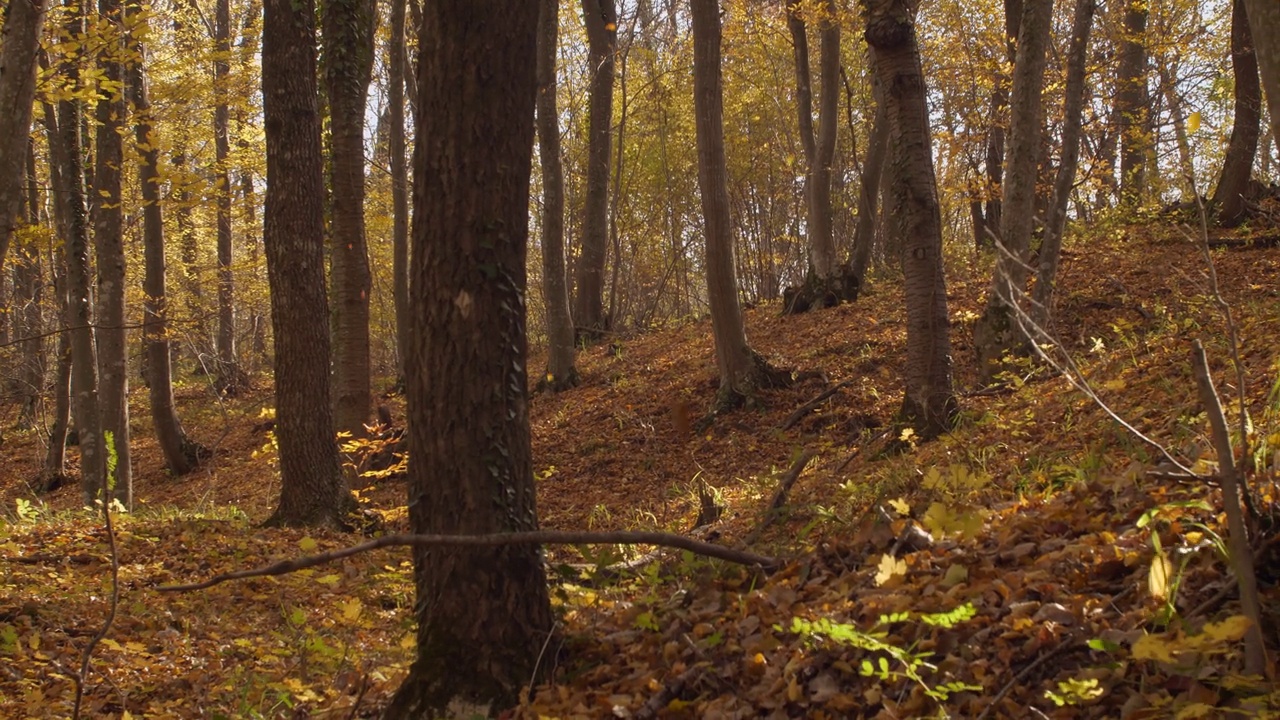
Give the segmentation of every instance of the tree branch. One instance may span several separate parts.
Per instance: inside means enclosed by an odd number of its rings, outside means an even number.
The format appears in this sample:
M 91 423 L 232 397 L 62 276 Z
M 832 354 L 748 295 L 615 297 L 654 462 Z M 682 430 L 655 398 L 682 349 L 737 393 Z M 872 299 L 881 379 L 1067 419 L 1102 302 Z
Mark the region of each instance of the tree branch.
M 563 531 L 532 531 L 479 535 L 429 535 L 401 534 L 386 536 L 353 546 L 314 555 L 282 561 L 259 568 L 225 573 L 197 583 L 156 587 L 160 592 L 184 592 L 204 589 L 232 580 L 281 575 L 329 563 L 385 547 L 412 546 L 420 547 L 445 546 L 491 547 L 515 544 L 568 545 L 584 544 L 655 545 L 674 548 L 743 565 L 756 565 L 769 572 L 781 566 L 781 560 L 696 540 L 685 536 L 662 532 L 630 531 L 605 532 Z

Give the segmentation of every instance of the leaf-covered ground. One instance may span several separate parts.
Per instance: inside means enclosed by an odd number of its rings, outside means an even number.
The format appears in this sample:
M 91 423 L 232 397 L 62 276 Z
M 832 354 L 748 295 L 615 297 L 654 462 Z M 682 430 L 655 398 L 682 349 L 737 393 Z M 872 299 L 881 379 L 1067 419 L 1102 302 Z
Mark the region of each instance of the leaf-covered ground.
M 584 386 L 531 404 L 540 516 L 548 529 L 692 529 L 704 491 L 725 511 L 698 536 L 793 560 L 772 576 L 669 552 L 652 562 L 602 570 L 618 553 L 551 551 L 560 633 L 545 659 L 555 670 L 515 714 L 529 718 L 980 717 L 1213 717 L 1230 706 L 1257 715 L 1280 708 L 1276 690 L 1239 677 L 1241 624 L 1225 562 L 1213 544 L 1222 527 L 1217 489 L 1164 477 L 1161 457 L 1061 379 L 1033 365 L 1015 369 L 1003 390 L 976 389 L 970 337 L 990 272 L 982 260 L 949 257 L 954 356 L 964 415 L 955 434 L 917 447 L 892 428 L 905 335 L 899 285 L 884 276 L 854 305 L 783 319 L 771 305 L 747 312 L 749 339 L 765 356 L 807 378 L 695 433 L 690 427 L 715 394 L 709 323 L 703 320 L 595 346 L 579 356 Z M 83 700 L 85 717 L 363 717 L 377 715 L 413 657 L 409 553 L 384 550 L 335 566 L 175 595 L 154 588 L 357 542 L 358 536 L 259 529 L 278 493 L 262 412 L 272 402 L 268 387 L 217 404 L 193 378 L 178 390 L 184 422 L 193 436 L 216 450 L 212 461 L 187 479 L 167 478 L 150 434 L 144 392 L 134 397 L 136 513 L 117 518 L 120 594 L 115 625 L 94 653 Z M 1224 396 L 1237 394 L 1222 317 L 1206 289 L 1204 261 L 1174 230 L 1116 227 L 1073 247 L 1064 261 L 1056 330 L 1101 396 L 1127 420 L 1206 474 L 1215 464 L 1190 369 L 1189 343 L 1204 339 Z M 81 652 L 106 619 L 111 593 L 108 540 L 98 515 L 79 509 L 74 487 L 36 498 L 27 488 L 43 454 L 37 437 L 10 432 L 0 452 L 0 717 L 67 717 Z M 1280 326 L 1280 251 L 1262 248 L 1214 252 L 1215 267 L 1238 324 L 1259 473 L 1252 478 L 1261 510 L 1275 506 L 1280 423 L 1273 391 Z M 391 478 L 369 484 L 361 495 L 393 528 L 403 529 L 404 480 Z M 1275 554 L 1261 554 L 1267 642 L 1279 649 Z M 785 473 L 806 449 L 814 455 L 775 513 L 767 510 Z M 843 388 L 784 430 L 795 409 L 838 382 Z

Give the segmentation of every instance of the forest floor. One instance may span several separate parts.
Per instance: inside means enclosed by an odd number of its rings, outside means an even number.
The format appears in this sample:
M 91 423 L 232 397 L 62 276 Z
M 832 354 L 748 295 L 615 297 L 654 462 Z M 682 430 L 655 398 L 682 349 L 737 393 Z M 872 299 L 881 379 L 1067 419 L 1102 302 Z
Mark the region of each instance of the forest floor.
M 775 303 L 746 312 L 749 340 L 776 365 L 820 374 L 718 419 L 703 434 L 690 430 L 688 414 L 710 406 L 716 382 L 708 320 L 601 343 L 580 354 L 581 387 L 532 399 L 531 411 L 540 519 L 548 529 L 661 529 L 784 558 L 784 569 L 770 574 L 670 551 L 620 570 L 612 563 L 646 555 L 648 548 L 549 549 L 559 633 L 543 659 L 554 671 L 504 718 L 1213 717 L 1230 707 L 1256 716 L 1280 710 L 1280 690 L 1241 675 L 1241 624 L 1225 561 L 1213 544 L 1223 531 L 1220 493 L 1210 484 L 1167 479 L 1162 456 L 1059 376 L 1029 362 L 997 389 L 977 388 L 971 336 L 988 283 L 990 261 L 948 256 L 953 353 L 962 412 L 955 432 L 925 444 L 894 428 L 906 335 L 899 282 L 881 277 L 855 304 L 784 318 Z M 81 716 L 146 718 L 375 717 L 407 670 L 414 648 L 411 560 L 404 549 L 379 550 L 336 565 L 172 595 L 155 588 L 361 542 L 361 535 L 260 528 L 279 491 L 265 418 L 273 400 L 267 381 L 231 400 L 213 401 L 199 379 L 187 378 L 177 392 L 188 433 L 214 450 L 213 458 L 188 478 L 168 478 L 152 438 L 144 391 L 135 393 L 132 430 L 136 511 L 115 517 L 120 591 L 113 624 L 88 663 Z M 1225 320 L 1208 287 L 1202 253 L 1176 229 L 1157 224 L 1103 228 L 1067 247 L 1053 329 L 1102 399 L 1120 416 L 1205 476 L 1216 467 L 1189 360 L 1192 340 L 1203 339 L 1231 418 L 1239 395 Z M 82 652 L 107 619 L 112 597 L 110 551 L 100 514 L 80 508 L 76 487 L 37 497 L 28 490 L 44 452 L 36 434 L 8 431 L 0 458 L 0 717 L 68 717 L 74 707 Z M 1264 514 L 1277 508 L 1280 435 L 1280 251 L 1264 244 L 1212 252 L 1222 295 L 1234 314 L 1252 429 L 1253 492 Z M 406 530 L 404 479 L 358 480 L 361 500 L 392 530 Z M 1260 560 L 1267 643 L 1280 651 L 1280 564 L 1272 552 Z M 775 512 L 768 510 L 787 472 L 805 451 L 813 454 Z M 724 508 L 718 521 L 693 531 L 702 493 Z M 799 407 L 840 382 L 841 389 L 784 428 Z

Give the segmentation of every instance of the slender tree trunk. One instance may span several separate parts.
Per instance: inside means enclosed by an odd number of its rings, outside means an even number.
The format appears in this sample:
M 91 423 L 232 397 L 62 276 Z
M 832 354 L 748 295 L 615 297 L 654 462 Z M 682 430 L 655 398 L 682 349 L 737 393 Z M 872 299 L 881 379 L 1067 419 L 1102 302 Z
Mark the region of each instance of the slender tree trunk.
M 576 265 L 576 291 L 573 318 L 584 338 L 595 338 L 609 327 L 609 319 L 604 317 L 603 303 L 604 275 L 608 238 L 609 164 L 611 155 L 613 91 L 616 43 L 616 15 L 615 0 L 582 0 L 582 10 L 588 38 L 590 83 L 589 128 L 586 190 L 580 247 L 581 253 Z
M 721 57 L 722 35 L 718 0 L 691 0 L 694 49 L 694 102 L 698 157 L 698 177 L 704 222 L 708 294 L 720 381 L 714 413 L 723 411 L 754 397 L 758 389 L 776 384 L 774 373 L 748 345 L 738 294 L 727 179 L 727 164 L 724 139 Z
M 402 383 L 406 373 L 405 361 L 409 345 L 409 298 L 408 275 L 409 249 L 409 191 L 405 131 L 406 34 L 405 29 L 406 0 L 389 0 L 391 4 L 390 33 L 388 60 L 389 84 L 389 113 L 390 117 L 389 144 L 393 210 L 393 297 L 396 319 L 397 370 Z
M 942 257 L 941 222 L 936 180 L 933 169 L 926 90 L 912 12 L 907 0 L 863 0 L 867 21 L 865 38 L 876 54 L 876 68 L 887 107 L 892 153 L 890 182 L 886 190 L 887 217 L 892 218 L 903 243 L 902 261 L 907 321 L 907 357 L 903 372 L 905 387 L 902 416 L 922 438 L 932 438 L 952 428 L 958 407 L 952 384 L 949 331 Z
M 831 278 L 837 270 L 832 199 L 832 166 L 835 155 L 837 135 L 838 94 L 840 63 L 840 31 L 835 0 L 825 0 L 821 22 L 820 79 L 821 87 L 818 130 L 814 152 L 809 169 L 808 215 L 810 256 L 814 271 L 821 278 Z
M 267 154 L 267 183 L 263 233 L 269 279 L 275 349 L 276 432 L 281 476 L 280 503 L 268 524 L 339 526 L 349 499 L 338 458 L 330 397 L 330 341 L 323 255 L 323 178 L 315 58 L 315 14 L 312 0 L 267 0 L 264 4 L 262 56 L 263 98 Z
M 1034 222 L 1041 126 L 1041 100 L 1047 48 L 1052 22 L 1052 0 L 1026 0 L 1020 28 L 1012 91 L 1009 142 L 1003 199 L 1004 215 L 992 288 L 988 295 L 987 307 L 974 332 L 974 342 L 977 347 L 980 378 L 989 383 L 999 369 L 1002 357 L 1025 339 L 1018 329 L 1014 314 L 1026 285 L 1031 237 Z
M 1262 85 L 1265 92 L 1273 142 L 1280 148 L 1280 30 L 1280 4 L 1270 0 L 1245 0 L 1246 7 Z
M 1122 6 L 1124 35 L 1120 43 L 1117 59 L 1117 85 L 1116 102 L 1120 123 L 1120 186 L 1121 204 L 1132 207 L 1140 203 L 1146 195 L 1146 162 L 1150 144 L 1149 130 L 1150 102 L 1147 80 L 1146 28 L 1149 11 L 1147 0 L 1135 0 Z
M 43 273 L 41 265 L 41 248 L 34 237 L 22 240 L 15 246 L 16 258 L 13 279 L 15 301 L 11 310 L 14 314 L 15 333 L 18 338 L 21 362 L 18 377 L 20 404 L 18 427 L 25 430 L 35 428 L 37 421 L 37 412 L 44 390 L 45 366 L 45 354 L 43 338 L 44 322 L 42 309 L 43 291 Z M 40 190 L 36 177 L 36 168 L 33 141 L 28 141 L 26 151 L 25 176 L 26 184 L 24 210 L 26 227 L 36 227 L 43 223 Z
M 1032 316 L 1038 326 L 1047 329 L 1052 312 L 1053 295 L 1065 228 L 1068 203 L 1077 172 L 1085 94 L 1089 38 L 1096 8 L 1096 0 L 1076 0 L 1071 37 L 1067 60 L 1062 137 L 1062 156 L 1055 181 L 1049 217 L 1039 255 L 1038 275 L 1033 291 Z
M 153 127 L 144 66 L 147 50 L 136 35 L 133 41 L 138 60 L 128 68 L 128 84 L 135 115 L 135 138 L 141 159 L 138 173 L 143 203 L 144 321 L 143 332 L 151 415 L 157 439 L 169 471 L 175 477 L 185 475 L 197 466 L 202 448 L 188 439 L 177 415 L 172 386 L 171 352 L 167 323 L 168 302 L 163 220 L 160 193 L 159 153 Z M 142 5 L 135 1 L 129 3 L 128 10 L 134 22 L 143 22 L 137 17 Z
M 882 179 L 889 148 L 889 128 L 886 104 L 879 83 L 873 80 L 873 95 L 876 106 L 871 134 L 868 143 L 867 158 L 862 168 L 858 201 L 858 215 L 851 264 L 852 273 L 857 279 L 860 287 L 865 286 L 866 274 L 875 240 Z M 874 67 L 874 51 L 870 60 Z
M 112 487 L 112 496 L 126 508 L 132 508 L 132 482 L 129 425 L 127 348 L 125 325 L 125 257 L 123 237 L 122 178 L 123 154 L 122 132 L 125 109 L 122 86 L 123 25 L 119 0 L 99 0 L 99 30 L 105 34 L 104 53 L 100 63 L 105 95 L 99 99 L 96 109 L 96 170 L 91 212 L 98 269 L 96 336 L 99 373 L 98 391 L 103 434 L 111 433 L 111 451 L 116 457 L 114 474 L 107 479 Z
M 1218 223 L 1232 228 L 1242 220 L 1245 208 L 1244 194 L 1251 176 L 1260 133 L 1261 111 L 1261 88 L 1258 73 L 1258 66 L 1244 0 L 1233 0 L 1231 38 L 1232 63 L 1234 74 L 1234 114 L 1233 125 L 1225 160 L 1211 204 L 1216 211 Z M 1279 26 L 1272 32 L 1280 32 Z
M 70 423 L 72 356 L 67 320 L 70 316 L 67 282 L 66 253 L 58 249 L 70 238 L 69 221 L 69 200 L 71 193 L 63 173 L 65 158 L 58 122 L 53 105 L 42 102 L 47 143 L 50 151 L 50 161 L 48 167 L 51 192 L 51 202 L 58 239 L 50 243 L 49 262 L 53 276 L 53 285 L 57 309 L 63 330 L 58 333 L 57 361 L 52 388 L 54 403 L 45 463 L 36 485 L 46 490 L 60 486 L 68 480 L 65 465 L 67 432 Z
M 5 108 L 0 114 L 0 269 L 4 263 L 15 225 L 22 214 L 21 201 L 23 170 L 27 149 L 36 80 L 36 58 L 45 18 L 45 0 L 10 0 L 0 33 L 0 108 Z
M 810 200 L 813 178 L 812 169 L 816 152 L 815 131 L 813 121 L 811 68 L 806 24 L 802 0 L 786 0 L 787 22 L 792 41 L 793 58 L 796 81 L 796 90 L 795 97 L 799 139 L 804 154 L 805 172 L 803 179 L 803 196 L 807 213 L 812 207 Z M 811 264 L 813 260 L 811 251 Z
M 333 153 L 330 163 L 332 198 L 330 245 L 334 338 L 333 384 L 335 429 L 360 436 L 373 408 L 370 381 L 369 300 L 371 280 L 364 222 L 364 116 L 372 63 L 376 0 L 326 0 L 323 6 L 324 67 L 330 107 Z
M 216 337 L 217 369 L 216 387 L 225 395 L 234 395 L 244 383 L 237 359 L 235 327 L 235 301 L 233 263 L 232 192 L 229 169 L 230 142 L 229 137 L 230 114 L 228 105 L 230 92 L 230 0 L 216 0 L 215 21 L 215 54 L 213 63 L 215 104 L 214 114 L 215 164 L 215 181 L 218 277 L 218 327 Z
M 575 363 L 574 329 L 569 304 L 564 253 L 564 188 L 557 100 L 556 62 L 558 19 L 558 0 L 541 0 L 537 44 L 537 133 L 543 192 L 542 223 L 542 255 L 543 289 L 549 344 L 545 385 L 553 390 L 562 390 L 577 385 L 578 379 Z
M 419 91 L 423 98 L 451 97 L 451 103 L 425 102 L 415 135 L 432 140 L 421 144 L 415 160 L 411 301 L 415 322 L 410 349 L 407 385 L 410 467 L 410 517 L 415 533 L 477 534 L 537 529 L 527 404 L 525 287 L 529 197 L 536 86 L 536 40 L 539 4 L 496 0 L 443 0 L 425 5 Z M 535 545 L 485 548 L 414 548 L 418 657 L 384 715 L 389 720 L 425 720 L 445 717 L 490 717 L 515 703 L 523 690 L 550 667 L 542 651 L 557 644 L 549 638 L 554 625 L 542 560 Z
M 73 368 L 71 377 L 74 413 L 81 459 L 80 463 L 82 500 L 87 505 L 99 498 L 104 486 L 105 461 L 98 393 L 98 370 L 93 328 L 94 315 L 90 297 L 91 270 L 89 256 L 89 234 L 85 196 L 85 182 L 81 148 L 82 110 L 78 98 L 59 101 L 58 115 L 59 141 L 51 144 L 52 153 L 59 166 L 65 184 L 67 231 L 64 246 L 66 255 L 68 300 L 66 322 L 70 329 Z M 83 32 L 83 9 L 78 0 L 68 0 L 66 30 L 73 35 Z M 78 87 L 80 72 L 76 58 L 63 61 L 61 71 L 71 87 Z

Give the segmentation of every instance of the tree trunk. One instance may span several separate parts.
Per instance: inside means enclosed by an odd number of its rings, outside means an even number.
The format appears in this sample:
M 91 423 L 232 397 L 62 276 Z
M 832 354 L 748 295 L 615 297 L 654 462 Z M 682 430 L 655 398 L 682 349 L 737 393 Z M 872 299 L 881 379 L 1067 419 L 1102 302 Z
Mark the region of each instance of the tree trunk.
M 419 90 L 422 98 L 451 97 L 451 103 L 424 103 L 415 136 L 432 139 L 416 153 L 411 296 L 414 325 L 407 382 L 411 523 L 417 533 L 471 534 L 531 530 L 537 527 L 527 403 L 525 304 L 527 224 L 536 86 L 536 39 L 539 4 L 488 0 L 443 0 L 425 5 Z M 383 717 L 395 720 L 415 720 L 442 717 L 489 717 L 517 702 L 520 692 L 550 666 L 542 654 L 554 626 L 543 565 L 537 547 L 510 545 L 495 548 L 414 548 L 418 630 L 417 659 Z
M 326 0 L 323 6 L 324 67 L 331 115 L 332 155 L 330 162 L 332 201 L 330 244 L 334 339 L 333 385 L 335 430 L 361 435 L 371 412 L 369 316 L 370 271 L 364 224 L 364 114 L 372 64 L 376 0 Z
M 616 45 L 616 15 L 615 0 L 582 0 L 583 15 L 588 37 L 589 55 L 590 89 L 588 154 L 586 176 L 586 194 L 580 247 L 581 253 L 576 265 L 576 291 L 573 318 L 584 338 L 598 338 L 600 333 L 608 329 L 609 321 L 603 313 L 603 286 L 608 237 L 609 164 L 611 154 L 613 89 Z
M 837 268 L 832 205 L 832 166 L 835 155 L 837 135 L 838 91 L 840 64 L 840 26 L 838 21 L 835 0 L 825 0 L 821 19 L 820 80 L 821 87 L 818 127 L 814 152 L 809 169 L 808 215 L 810 258 L 814 271 L 820 279 L 835 277 Z
M 27 237 L 14 245 L 16 260 L 13 276 L 14 300 L 10 310 L 13 315 L 14 334 L 18 339 L 20 354 L 19 372 L 17 377 L 20 411 L 17 425 L 19 429 L 28 430 L 37 426 L 37 412 L 44 388 L 45 364 L 43 335 L 44 327 L 42 307 L 43 284 L 40 247 L 35 237 Z M 24 222 L 28 228 L 42 224 L 40 190 L 35 174 L 34 142 L 28 142 L 26 148 Z
M 169 472 L 177 478 L 196 468 L 202 448 L 188 439 L 177 415 L 172 384 L 171 352 L 167 322 L 168 297 L 167 293 L 163 219 L 160 192 L 159 154 L 153 128 L 144 66 L 146 51 L 139 36 L 133 39 L 137 60 L 128 69 L 128 84 L 135 115 L 135 138 L 141 159 L 138 172 L 143 204 L 144 324 L 143 328 L 148 390 L 154 429 Z M 136 0 L 127 6 L 133 22 L 143 22 L 138 16 L 142 6 Z
M 851 270 L 860 287 L 865 286 L 866 274 L 875 240 L 882 179 L 889 147 L 889 126 L 886 112 L 887 108 L 880 85 L 873 78 L 873 95 L 876 106 L 872 129 L 868 144 L 867 158 L 862 168 L 858 201 L 858 215 L 851 262 Z M 869 53 L 874 75 L 874 52 Z
M 1008 153 L 1002 202 L 1004 211 L 999 243 L 1000 250 L 985 312 L 974 330 L 981 382 L 990 382 L 999 369 L 1002 357 L 1020 344 L 1024 338 L 1018 330 L 1014 314 L 1025 289 L 1035 209 L 1037 176 L 1041 129 L 1041 103 L 1046 56 L 1052 21 L 1052 0 L 1025 0 L 1013 80 Z
M 330 346 L 323 252 L 323 179 L 315 61 L 315 14 L 312 0 L 267 0 L 264 4 L 262 59 L 263 96 L 267 157 L 267 180 L 263 235 L 269 279 L 275 350 L 276 433 L 282 484 L 279 504 L 268 524 L 339 526 L 349 498 L 339 463 L 330 402 Z
M 1049 218 L 1040 251 L 1038 275 L 1033 291 L 1032 316 L 1039 328 L 1047 329 L 1052 313 L 1052 299 L 1060 257 L 1069 199 L 1075 180 L 1079 156 L 1087 67 L 1089 38 L 1096 8 L 1096 0 L 1076 0 L 1071 37 L 1067 60 L 1062 137 L 1062 156 L 1055 180 Z
M 1136 0 L 1122 5 L 1124 34 L 1117 54 L 1117 86 L 1116 101 L 1120 124 L 1120 195 L 1122 204 L 1131 207 L 1138 205 L 1145 197 L 1147 153 L 1150 147 L 1149 110 L 1150 101 L 1147 83 L 1146 27 L 1149 11 L 1147 0 Z
M 1242 221 L 1245 209 L 1244 194 L 1251 176 L 1260 133 L 1261 109 L 1261 91 L 1257 63 L 1244 0 L 1233 0 L 1231 38 L 1232 63 L 1234 74 L 1234 113 L 1233 126 L 1223 167 L 1211 204 L 1216 211 L 1218 221 L 1222 226 L 1234 227 Z M 1280 32 L 1279 27 L 1272 32 Z
M 577 385 L 578 379 L 575 363 L 574 329 L 569 305 L 564 254 L 564 187 L 557 103 L 556 63 L 558 20 L 558 0 L 541 0 L 537 44 L 537 132 L 543 191 L 542 226 L 542 251 L 543 291 L 549 342 L 548 361 L 544 382 L 551 390 L 562 390 Z
M 61 485 L 68 480 L 65 470 L 66 442 L 70 418 L 70 380 L 72 369 L 71 339 L 67 321 L 70 315 L 67 281 L 66 253 L 58 251 L 59 240 L 64 246 L 69 236 L 69 200 L 71 193 L 63 173 L 64 154 L 62 146 L 62 138 L 53 106 L 46 102 L 42 103 L 47 142 L 50 152 L 50 160 L 48 165 L 51 200 L 58 240 L 51 243 L 50 260 L 56 304 L 63 329 L 58 335 L 57 365 L 55 370 L 52 388 L 54 399 L 45 463 L 37 483 L 41 488 L 47 490 Z
M 390 117 L 389 144 L 393 210 L 393 297 L 396 320 L 397 371 L 401 383 L 406 375 L 405 361 L 409 344 L 408 268 L 409 254 L 409 214 L 408 199 L 409 193 L 405 131 L 405 97 L 406 37 L 405 30 L 406 0 L 391 0 L 391 31 L 388 56 L 389 88 L 389 113 Z
M 225 395 L 235 395 L 244 382 L 237 358 L 235 327 L 235 315 L 231 202 L 232 192 L 228 163 L 230 150 L 229 129 L 230 12 L 230 0 L 216 0 L 215 23 L 215 54 L 213 63 L 215 104 L 214 112 L 216 224 L 217 234 L 218 287 L 218 327 L 216 337 L 217 369 L 216 387 Z
M 0 33 L 0 108 L 6 108 L 0 115 L 0 269 L 3 267 L 14 227 L 21 215 L 21 201 L 23 170 L 30 134 L 31 112 L 36 82 L 36 58 L 45 17 L 45 0 L 10 0 Z
M 109 453 L 115 452 L 115 471 L 108 479 L 113 495 L 126 509 L 132 509 L 132 483 L 129 427 L 127 347 L 125 325 L 125 256 L 123 238 L 122 176 L 123 154 L 122 130 L 125 111 L 122 88 L 123 75 L 120 57 L 123 53 L 120 0 L 99 0 L 99 22 L 108 35 L 100 65 L 104 94 L 97 103 L 95 191 L 91 197 L 98 276 L 96 337 L 99 373 L 98 393 L 103 434 L 111 433 Z
M 91 276 L 84 170 L 81 148 L 81 102 L 78 98 L 59 101 L 58 142 L 51 144 L 52 153 L 59 166 L 65 186 L 67 236 L 64 240 L 67 266 L 67 285 L 68 297 L 66 322 L 71 333 L 73 407 L 81 457 L 81 489 L 83 501 L 87 506 L 99 498 L 104 486 L 105 461 L 98 393 L 98 370 L 93 328 L 93 310 L 90 299 Z M 78 0 L 68 0 L 66 31 L 74 35 L 83 31 L 83 9 Z M 76 59 L 64 59 L 61 71 L 71 87 L 78 87 L 80 72 Z
M 923 439 L 933 438 L 952 427 L 958 409 L 952 383 L 948 319 L 942 259 L 941 221 L 936 182 L 932 164 L 928 107 L 913 14 L 907 0 L 863 0 L 867 19 L 866 40 L 876 53 L 876 66 L 889 118 L 892 156 L 886 215 L 892 218 L 903 244 L 902 260 L 907 321 L 907 355 L 904 371 L 905 392 L 901 415 Z
M 1280 4 L 1270 0 L 1245 0 L 1246 7 L 1262 86 L 1265 92 L 1272 137 L 1276 147 L 1280 147 L 1280 30 Z

